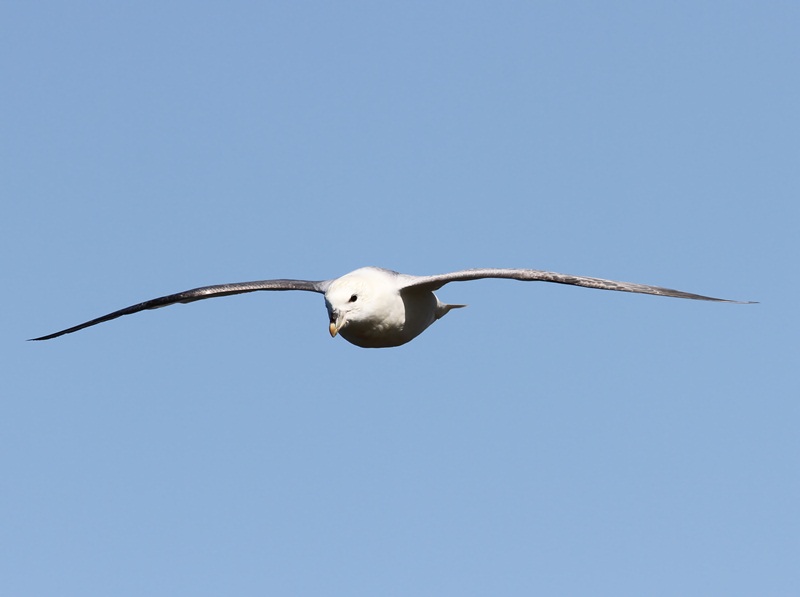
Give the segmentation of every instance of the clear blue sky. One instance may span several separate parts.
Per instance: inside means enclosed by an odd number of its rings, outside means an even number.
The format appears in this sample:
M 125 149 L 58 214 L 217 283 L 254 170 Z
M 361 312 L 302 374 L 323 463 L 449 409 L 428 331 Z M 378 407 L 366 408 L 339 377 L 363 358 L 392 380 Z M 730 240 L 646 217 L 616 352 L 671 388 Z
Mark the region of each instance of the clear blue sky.
M 796 595 L 800 586 L 800 373 L 797 258 L 800 247 L 800 6 L 795 2 L 225 2 L 12 2 L 0 7 L 2 254 L 0 449 L 0 572 L 4 594 L 17 596 L 264 595 L 520 595 Z M 206 284 L 280 277 L 330 279 L 367 264 L 423 275 L 470 267 L 529 267 L 662 285 L 762 304 L 730 306 L 501 280 L 448 285 L 439 294 L 444 301 L 469 304 L 398 350 L 363 350 L 328 336 L 323 300 L 312 293 L 257 293 L 142 313 L 46 343 L 23 341 L 149 298 Z

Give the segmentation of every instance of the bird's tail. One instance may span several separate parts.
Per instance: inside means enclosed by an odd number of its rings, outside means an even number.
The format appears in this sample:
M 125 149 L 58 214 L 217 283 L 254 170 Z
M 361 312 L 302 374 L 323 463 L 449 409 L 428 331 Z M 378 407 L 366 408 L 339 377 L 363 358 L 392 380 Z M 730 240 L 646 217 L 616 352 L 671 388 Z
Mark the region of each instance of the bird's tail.
M 463 308 L 468 305 L 462 304 L 447 304 L 438 302 L 436 312 L 436 319 L 439 319 L 449 312 L 452 309 Z

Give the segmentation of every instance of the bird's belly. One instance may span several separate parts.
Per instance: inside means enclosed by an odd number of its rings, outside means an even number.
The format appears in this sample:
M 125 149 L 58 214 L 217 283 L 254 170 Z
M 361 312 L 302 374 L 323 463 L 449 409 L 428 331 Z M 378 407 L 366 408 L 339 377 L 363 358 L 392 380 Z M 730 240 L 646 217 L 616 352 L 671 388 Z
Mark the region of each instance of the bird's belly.
M 435 310 L 437 302 L 436 297 L 430 292 L 422 293 L 407 293 L 390 309 L 370 319 L 351 322 L 340 330 L 340 334 L 348 341 L 360 347 L 369 348 L 395 347 L 406 343 L 418 336 L 436 320 Z
M 407 343 L 418 334 L 410 334 L 402 328 L 398 328 L 394 326 L 377 324 L 368 326 L 360 325 L 348 325 L 340 330 L 340 335 L 349 342 L 357 346 L 365 348 L 374 348 L 395 347 Z

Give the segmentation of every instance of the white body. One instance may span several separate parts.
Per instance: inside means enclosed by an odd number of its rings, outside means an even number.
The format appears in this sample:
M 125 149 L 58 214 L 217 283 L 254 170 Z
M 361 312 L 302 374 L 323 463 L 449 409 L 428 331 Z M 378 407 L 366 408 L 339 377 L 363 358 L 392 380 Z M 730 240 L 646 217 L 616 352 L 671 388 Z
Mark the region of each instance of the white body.
M 366 267 L 354 271 L 333 281 L 324 294 L 330 321 L 330 331 L 334 336 L 338 333 L 349 342 L 363 348 L 378 348 L 399 346 L 408 342 L 420 334 L 435 321 L 445 315 L 451 309 L 465 306 L 442 304 L 432 291 L 414 288 L 402 289 L 398 282 L 402 280 L 402 274 L 374 267 Z

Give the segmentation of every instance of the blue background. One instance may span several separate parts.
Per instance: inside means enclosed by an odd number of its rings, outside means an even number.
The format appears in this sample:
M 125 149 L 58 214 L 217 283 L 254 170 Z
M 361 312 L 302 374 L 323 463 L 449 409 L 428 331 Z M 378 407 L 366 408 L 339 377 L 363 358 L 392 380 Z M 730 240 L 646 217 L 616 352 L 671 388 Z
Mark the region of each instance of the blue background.
M 0 576 L 7 595 L 796 595 L 800 586 L 800 387 L 797 316 L 800 133 L 800 6 L 795 2 L 168 2 L 8 2 L 0 9 L 2 252 L 0 448 Z M 527 267 L 654 284 L 762 304 L 725 305 L 499 280 L 452 284 L 438 292 L 444 302 L 468 303 L 398 350 L 363 350 L 328 336 L 323 299 L 311 293 L 255 293 L 134 315 L 46 343 L 23 342 L 149 298 L 208 284 L 269 278 L 331 279 L 366 264 L 422 275 L 472 267 Z

